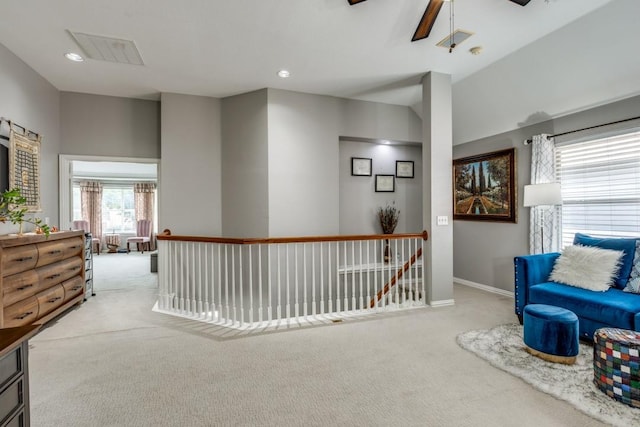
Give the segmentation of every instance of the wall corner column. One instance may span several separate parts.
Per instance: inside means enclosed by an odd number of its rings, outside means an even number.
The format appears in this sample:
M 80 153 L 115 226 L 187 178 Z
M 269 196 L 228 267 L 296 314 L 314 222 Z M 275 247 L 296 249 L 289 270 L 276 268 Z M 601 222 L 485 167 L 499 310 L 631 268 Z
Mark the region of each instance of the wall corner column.
M 427 302 L 433 306 L 450 305 L 454 303 L 453 296 L 453 239 L 452 162 L 453 158 L 452 131 L 452 98 L 451 75 L 430 72 L 422 78 L 423 136 L 423 226 L 430 233 L 426 246 L 424 278 L 427 286 Z M 437 225 L 437 217 L 447 217 L 447 225 Z

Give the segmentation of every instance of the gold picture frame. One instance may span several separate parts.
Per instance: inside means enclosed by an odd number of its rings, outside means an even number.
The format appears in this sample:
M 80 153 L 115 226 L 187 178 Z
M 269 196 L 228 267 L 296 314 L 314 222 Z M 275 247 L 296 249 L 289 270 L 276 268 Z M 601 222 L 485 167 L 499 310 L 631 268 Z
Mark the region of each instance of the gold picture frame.
M 503 150 L 464 158 L 454 160 L 453 165 L 454 215 L 453 220 L 492 221 L 517 223 L 516 174 L 516 155 L 515 148 Z

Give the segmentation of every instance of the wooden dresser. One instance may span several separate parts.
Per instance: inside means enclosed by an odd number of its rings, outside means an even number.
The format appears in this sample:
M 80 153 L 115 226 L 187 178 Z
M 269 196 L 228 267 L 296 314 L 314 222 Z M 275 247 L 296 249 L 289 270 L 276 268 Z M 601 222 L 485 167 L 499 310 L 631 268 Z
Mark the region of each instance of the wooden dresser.
M 31 324 L 42 324 L 53 318 L 75 304 L 81 303 L 84 299 L 84 271 L 84 233 L 79 231 L 51 233 L 48 237 L 42 235 L 0 236 L 0 287 L 1 291 L 0 318 L 0 328 L 16 327 Z

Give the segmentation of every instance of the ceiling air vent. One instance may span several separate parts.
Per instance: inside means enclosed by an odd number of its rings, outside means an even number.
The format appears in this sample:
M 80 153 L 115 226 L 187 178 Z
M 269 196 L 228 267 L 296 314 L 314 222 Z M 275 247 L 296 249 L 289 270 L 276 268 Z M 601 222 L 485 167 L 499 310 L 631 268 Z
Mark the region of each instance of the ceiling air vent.
M 453 46 L 454 47 L 458 45 L 473 35 L 473 33 L 465 30 L 460 30 L 458 29 L 451 34 L 447 36 L 436 45 L 442 47 L 449 49 Z
M 139 65 L 144 65 L 142 58 L 134 42 L 134 41 L 69 31 L 70 33 L 87 56 L 91 59 L 126 64 Z

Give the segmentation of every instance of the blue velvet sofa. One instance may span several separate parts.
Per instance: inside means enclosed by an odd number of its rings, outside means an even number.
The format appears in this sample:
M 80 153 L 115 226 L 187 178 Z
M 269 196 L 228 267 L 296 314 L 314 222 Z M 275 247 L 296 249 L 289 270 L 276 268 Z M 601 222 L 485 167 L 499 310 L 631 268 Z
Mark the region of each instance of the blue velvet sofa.
M 613 286 L 604 292 L 593 291 L 550 281 L 549 276 L 560 253 L 552 253 L 514 257 L 515 275 L 515 311 L 521 323 L 524 307 L 528 304 L 545 304 L 565 308 L 572 311 L 578 316 L 580 337 L 591 340 L 595 331 L 603 327 L 613 327 L 640 331 L 640 294 L 623 291 L 629 279 L 634 262 L 637 238 L 597 238 L 578 233 L 574 239 L 574 244 L 624 251 L 621 265 Z

